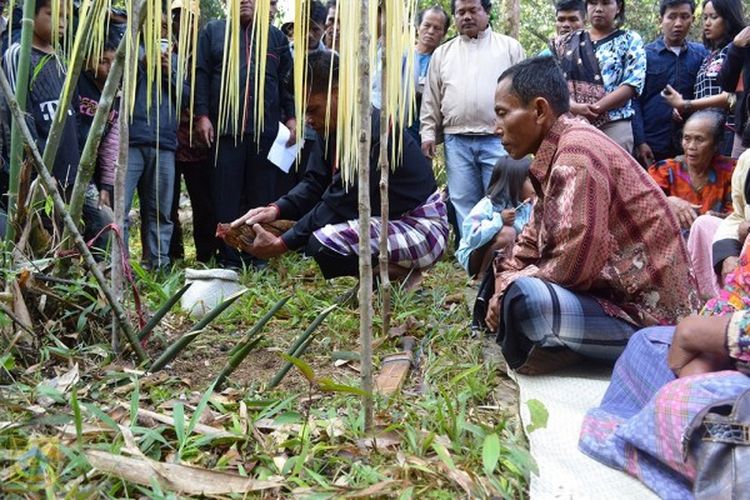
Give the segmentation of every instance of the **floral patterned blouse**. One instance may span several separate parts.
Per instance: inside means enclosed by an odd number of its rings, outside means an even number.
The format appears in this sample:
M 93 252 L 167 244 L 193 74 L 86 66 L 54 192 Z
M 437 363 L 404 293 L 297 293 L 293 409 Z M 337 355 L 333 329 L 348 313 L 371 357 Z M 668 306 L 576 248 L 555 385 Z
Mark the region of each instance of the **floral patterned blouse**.
M 635 91 L 637 96 L 641 94 L 645 83 L 647 63 L 645 49 L 642 39 L 638 33 L 628 30 L 618 30 L 609 36 L 594 42 L 595 52 L 602 77 L 604 87 L 607 93 L 612 92 L 622 85 L 630 85 Z M 635 114 L 631 99 L 623 106 L 610 110 L 609 115 L 610 121 L 629 119 Z
M 734 313 L 727 327 L 726 338 L 726 342 L 729 355 L 735 362 L 737 370 L 750 375 L 750 311 L 746 310 Z

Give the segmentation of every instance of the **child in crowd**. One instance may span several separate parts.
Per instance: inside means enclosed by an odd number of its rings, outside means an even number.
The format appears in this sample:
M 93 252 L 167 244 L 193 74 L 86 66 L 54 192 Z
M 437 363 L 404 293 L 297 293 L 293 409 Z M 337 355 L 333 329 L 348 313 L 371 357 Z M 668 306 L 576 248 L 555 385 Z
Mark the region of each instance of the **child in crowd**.
M 109 114 L 98 149 L 94 175 L 86 191 L 83 209 L 83 216 L 85 223 L 84 238 L 88 240 L 94 237 L 105 227 L 114 221 L 113 206 L 113 189 L 119 152 L 120 137 L 118 115 L 119 104 L 116 99 Z M 100 101 L 102 92 L 114 60 L 119 36 L 111 31 L 109 37 L 105 41 L 101 57 L 92 55 L 79 79 L 78 86 L 78 108 L 80 148 L 83 152 Z M 105 233 L 96 244 L 96 248 L 106 248 L 109 241 L 109 233 Z
M 528 174 L 531 160 L 527 158 L 516 160 L 509 157 L 501 157 L 494 167 L 487 196 L 481 199 L 473 208 L 463 222 L 462 237 L 455 256 L 471 276 L 476 276 L 481 279 L 491 263 L 495 251 L 512 248 L 517 236 L 529 220 L 531 216 L 534 193 Z

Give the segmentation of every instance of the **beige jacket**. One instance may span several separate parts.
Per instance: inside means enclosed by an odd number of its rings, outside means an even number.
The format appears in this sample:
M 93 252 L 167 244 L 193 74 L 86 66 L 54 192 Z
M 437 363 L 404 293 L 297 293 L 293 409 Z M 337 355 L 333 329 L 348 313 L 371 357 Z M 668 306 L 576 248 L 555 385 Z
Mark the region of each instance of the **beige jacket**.
M 475 39 L 460 35 L 437 48 L 431 59 L 421 105 L 420 119 L 421 123 L 420 132 L 423 141 L 441 142 L 443 134 L 494 134 L 494 95 L 498 78 L 507 68 L 525 59 L 524 51 L 519 42 L 510 37 L 493 32 L 488 28 Z
M 713 243 L 714 261 L 715 265 L 722 261 L 728 256 L 733 255 L 738 256 L 743 243 L 739 239 L 739 228 L 742 223 L 750 220 L 750 201 L 745 196 L 745 186 L 747 177 L 750 172 L 750 150 L 741 155 L 732 175 L 732 192 L 733 212 L 722 221 L 714 236 Z

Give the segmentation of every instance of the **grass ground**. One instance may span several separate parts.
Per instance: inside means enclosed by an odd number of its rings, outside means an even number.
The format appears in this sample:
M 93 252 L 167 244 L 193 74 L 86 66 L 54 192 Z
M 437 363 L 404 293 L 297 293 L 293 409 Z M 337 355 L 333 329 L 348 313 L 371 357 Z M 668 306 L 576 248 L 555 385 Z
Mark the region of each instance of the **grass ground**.
M 250 290 L 182 352 L 165 370 L 147 375 L 127 360 L 112 357 L 103 320 L 107 315 L 102 301 L 88 311 L 75 311 L 64 321 L 41 323 L 33 355 L 16 350 L 0 355 L 0 488 L 3 497 L 171 497 L 167 471 L 157 464 L 148 474 L 122 465 L 118 474 L 107 474 L 91 465 L 96 450 L 171 464 L 186 464 L 263 481 L 270 487 L 251 496 L 301 496 L 323 498 L 345 495 L 442 498 L 499 496 L 512 498 L 525 497 L 526 481 L 533 466 L 520 430 L 512 385 L 482 355 L 482 340 L 470 338 L 465 274 L 448 258 L 429 271 L 419 291 L 395 290 L 392 325 L 396 333 L 417 336 L 416 365 L 400 395 L 376 402 L 376 440 L 364 433 L 359 397 L 344 391 L 324 392 L 293 369 L 273 391 L 264 387 L 284 362 L 280 355 L 323 309 L 356 284 L 355 279 L 322 280 L 312 261 L 289 254 L 272 262 L 265 271 L 242 273 L 242 283 Z M 357 305 L 343 305 L 335 309 L 317 331 L 310 347 L 302 358 L 318 377 L 328 377 L 345 386 L 359 386 Z M 211 384 L 237 342 L 275 302 L 288 294 L 292 297 L 264 329 L 264 339 L 228 380 L 223 391 L 209 392 Z M 153 311 L 183 284 L 183 265 L 176 266 L 170 274 L 158 278 L 140 272 L 136 279 L 147 309 Z M 148 340 L 147 350 L 153 358 L 195 323 L 175 307 Z M 376 302 L 376 368 L 383 357 L 399 351 L 398 339 L 382 337 Z M 207 435 L 198 423 L 235 433 L 224 440 Z M 69 287 L 57 290 L 73 303 L 82 298 L 83 288 Z

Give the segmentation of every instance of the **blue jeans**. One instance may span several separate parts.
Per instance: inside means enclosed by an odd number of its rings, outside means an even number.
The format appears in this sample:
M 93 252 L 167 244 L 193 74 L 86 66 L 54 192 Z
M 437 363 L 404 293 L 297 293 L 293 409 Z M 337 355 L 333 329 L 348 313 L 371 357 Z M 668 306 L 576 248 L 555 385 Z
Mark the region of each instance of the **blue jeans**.
M 174 152 L 147 146 L 130 146 L 129 151 L 125 190 L 125 209 L 126 219 L 131 209 L 134 195 L 137 188 L 140 204 L 140 212 L 146 237 L 142 239 L 147 247 L 142 251 L 149 256 L 146 264 L 153 269 L 166 266 L 170 264 L 169 251 L 173 228 L 171 217 L 171 210 L 174 192 L 175 162 Z M 125 241 L 128 241 L 130 221 L 126 221 Z
M 460 231 L 463 221 L 477 202 L 486 194 L 494 167 L 498 159 L 506 154 L 499 137 L 494 135 L 459 135 L 445 134 L 445 149 L 447 180 L 451 201 L 456 211 L 457 225 Z

